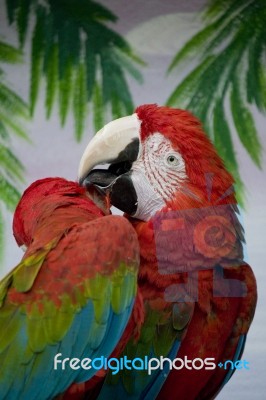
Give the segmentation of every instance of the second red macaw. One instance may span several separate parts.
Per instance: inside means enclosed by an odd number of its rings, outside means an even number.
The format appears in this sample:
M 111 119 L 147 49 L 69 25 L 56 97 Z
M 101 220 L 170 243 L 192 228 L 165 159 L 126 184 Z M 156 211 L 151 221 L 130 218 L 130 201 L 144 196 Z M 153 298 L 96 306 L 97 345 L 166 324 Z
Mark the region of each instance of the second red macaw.
M 16 241 L 21 246 L 26 247 L 25 255 L 20 263 L 0 281 L 0 400 L 46 400 L 54 398 L 67 390 L 71 384 L 88 381 L 97 371 L 88 364 L 88 358 L 109 357 L 120 339 L 130 317 L 136 294 L 139 259 L 138 241 L 134 229 L 124 217 L 110 215 L 104 199 L 96 195 L 98 207 L 91 197 L 93 189 L 89 193 L 75 182 L 71 182 L 61 178 L 48 178 L 34 182 L 24 193 L 15 211 L 13 227 Z M 80 368 L 84 357 L 87 361 L 87 368 Z
M 241 359 L 248 330 L 253 318 L 256 302 L 256 282 L 250 266 L 244 261 L 243 248 L 243 230 L 237 216 L 238 211 L 233 186 L 233 180 L 211 142 L 203 131 L 198 120 L 187 111 L 149 105 L 137 107 L 133 115 L 116 120 L 106 125 L 90 142 L 81 160 L 79 172 L 80 183 L 88 187 L 92 185 L 109 194 L 112 204 L 125 212 L 137 233 L 140 246 L 141 262 L 138 277 L 138 287 L 144 306 L 141 312 L 144 321 L 140 329 L 130 325 L 131 338 L 120 356 L 125 355 L 129 358 L 161 357 L 168 358 L 162 370 L 155 368 L 149 376 L 146 371 L 122 370 L 115 377 L 110 374 L 100 382 L 94 391 L 94 398 L 102 399 L 189 400 L 214 398 L 235 372 L 224 365 L 230 359 L 232 365 Z M 201 363 L 210 358 L 215 361 L 215 368 L 205 368 Z M 110 163 L 108 170 L 94 169 L 96 165 Z M 168 366 L 178 357 L 174 369 Z M 189 360 L 188 366 L 183 365 L 184 360 Z

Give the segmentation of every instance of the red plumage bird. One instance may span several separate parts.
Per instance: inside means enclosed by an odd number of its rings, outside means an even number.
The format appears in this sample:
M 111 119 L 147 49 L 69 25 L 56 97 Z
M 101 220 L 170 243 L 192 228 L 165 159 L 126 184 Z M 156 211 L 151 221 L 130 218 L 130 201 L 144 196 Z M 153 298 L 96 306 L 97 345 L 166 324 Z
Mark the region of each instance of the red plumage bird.
M 152 105 L 144 105 L 137 108 L 133 115 L 116 120 L 106 125 L 90 142 L 82 157 L 79 172 L 80 183 L 88 187 L 92 185 L 109 194 L 112 204 L 124 211 L 137 232 L 141 255 L 141 262 L 138 278 L 138 289 L 144 305 L 144 320 L 137 337 L 132 337 L 121 354 L 129 358 L 166 357 L 162 371 L 154 359 L 154 369 L 149 376 L 146 371 L 122 370 L 114 377 L 110 372 L 99 392 L 98 399 L 176 399 L 180 400 L 209 399 L 214 398 L 235 371 L 229 368 L 241 359 L 247 333 L 253 317 L 256 303 L 256 282 L 250 266 L 243 259 L 243 230 L 238 219 L 238 210 L 233 187 L 233 180 L 211 142 L 205 134 L 198 120 L 187 111 Z M 95 165 L 110 163 L 108 170 L 94 169 Z M 215 366 L 207 365 L 210 359 L 215 360 Z
M 0 283 L 0 400 L 45 400 L 54 398 L 67 390 L 72 383 L 82 385 L 77 387 L 83 389 L 83 384 L 98 372 L 93 368 L 81 368 L 82 358 L 109 357 L 120 339 L 130 317 L 135 298 L 139 260 L 139 249 L 136 234 L 129 222 L 123 217 L 109 215 L 109 208 L 104 199 L 93 195 L 95 191 L 91 188 L 90 193 L 76 183 L 60 178 L 48 178 L 34 182 L 24 193 L 15 212 L 13 227 L 17 243 L 27 248 L 22 260 Z

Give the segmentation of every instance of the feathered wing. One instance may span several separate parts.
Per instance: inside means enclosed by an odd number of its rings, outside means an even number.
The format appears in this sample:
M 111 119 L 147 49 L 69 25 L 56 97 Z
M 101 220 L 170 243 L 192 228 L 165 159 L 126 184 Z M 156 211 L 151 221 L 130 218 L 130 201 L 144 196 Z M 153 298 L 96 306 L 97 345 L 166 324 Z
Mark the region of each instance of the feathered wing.
M 230 360 L 234 363 L 240 360 L 244 351 L 247 334 L 251 323 L 253 319 L 256 305 L 257 296 L 255 276 L 251 268 L 248 264 L 244 263 L 236 268 L 226 268 L 224 271 L 224 275 L 225 279 L 230 281 L 229 285 L 233 285 L 232 294 L 236 288 L 235 284 L 236 282 L 240 283 L 238 290 L 242 290 L 242 295 L 238 297 L 236 293 L 234 297 L 228 299 L 230 307 L 225 308 L 227 315 L 220 317 L 225 328 L 226 326 L 227 318 L 232 321 L 232 327 L 227 339 L 220 344 L 221 352 L 220 358 L 216 360 L 218 366 L 210 378 L 205 386 L 198 395 L 197 399 L 201 400 L 205 400 L 216 397 L 223 387 L 230 379 L 235 372 L 235 368 L 231 369 L 231 364 L 226 365 L 225 361 Z M 228 331 L 228 326 L 225 330 L 225 332 Z
M 215 369 L 206 370 L 205 368 L 189 370 L 185 368 L 178 371 L 174 370 L 170 372 L 164 385 L 158 395 L 159 400 L 167 398 L 173 387 L 175 388 L 173 399 L 185 398 L 190 399 L 205 400 L 214 398 L 231 377 L 234 371 L 228 365 L 224 368 L 225 360 L 231 360 L 234 362 L 241 359 L 244 348 L 246 336 L 253 317 L 256 301 L 256 286 L 254 276 L 252 271 L 248 265 L 246 265 L 224 269 L 224 278 L 223 282 L 224 288 L 233 294 L 235 280 L 243 284 L 243 289 L 246 288 L 246 295 L 237 296 L 235 292 L 234 297 L 226 296 L 224 292 L 212 294 L 214 286 L 210 286 L 212 291 L 203 291 L 199 302 L 195 303 L 194 313 L 181 346 L 176 356 L 182 359 L 186 357 L 191 360 L 198 358 L 205 359 L 210 357 L 216 365 Z M 206 289 L 210 282 L 206 277 L 209 271 L 202 273 L 199 279 L 199 285 L 204 284 Z M 219 367 L 220 362 L 223 366 Z
M 185 251 L 180 259 L 187 260 L 184 265 L 191 266 L 195 272 L 195 282 L 193 283 L 193 272 L 190 287 L 187 283 L 187 289 L 196 290 L 196 299 L 194 311 L 186 335 L 176 356 L 183 359 L 187 356 L 191 360 L 198 358 L 204 359 L 213 358 L 216 365 L 216 369 L 207 369 L 203 368 L 190 370 L 184 368 L 178 371 L 172 370 L 169 375 L 165 384 L 159 394 L 157 399 L 163 399 L 170 395 L 171 388 L 175 387 L 174 399 L 182 398 L 204 400 L 214 398 L 233 374 L 233 370 L 223 368 L 226 360 L 236 361 L 240 359 L 244 349 L 246 336 L 254 315 L 257 297 L 255 277 L 249 265 L 244 260 L 244 254 L 243 245 L 244 241 L 243 230 L 237 216 L 238 209 L 233 205 L 225 205 L 191 210 L 187 210 L 183 213 L 185 228 L 182 240 L 185 245 Z M 181 217 L 180 212 L 175 215 Z
M 145 318 L 138 341 L 130 340 L 123 353 L 130 359 L 162 356 L 172 360 L 179 358 L 192 360 L 198 358 L 213 358 L 216 365 L 227 360 L 238 361 L 243 351 L 246 335 L 253 317 L 256 303 L 256 282 L 252 270 L 243 260 L 243 251 L 242 247 L 243 233 L 234 211 L 234 206 L 220 207 L 170 212 L 158 217 L 158 221 L 153 221 L 155 247 L 149 247 L 153 240 L 147 224 L 139 228 L 139 239 L 141 243 L 141 253 L 144 257 L 141 262 L 140 279 L 139 283 L 144 297 L 145 311 Z M 169 362 L 165 360 L 163 370 L 153 370 L 150 376 L 146 371 L 124 370 L 114 377 L 110 371 L 101 392 L 99 400 L 121 398 L 151 400 L 157 398 L 163 400 L 167 398 L 180 399 L 208 399 L 215 396 L 232 375 L 232 370 L 216 367 L 212 369 L 169 369 Z M 184 229 L 176 228 L 182 219 Z M 152 254 L 157 258 L 157 262 L 152 261 Z
M 23 260 L 0 284 L 0 321 L 1 325 L 0 336 L 0 352 L 1 374 L 0 399 L 19 399 L 49 399 L 64 391 L 74 382 L 82 382 L 91 378 L 97 372 L 92 369 L 72 369 L 67 362 L 63 371 L 61 363 L 54 370 L 54 356 L 61 352 L 61 358 L 82 358 L 108 357 L 121 337 L 130 316 L 135 297 L 139 262 L 139 250 L 137 237 L 134 230 L 126 219 L 116 216 L 108 216 L 86 223 L 75 225 L 51 243 L 46 244 L 32 255 L 30 247 Z

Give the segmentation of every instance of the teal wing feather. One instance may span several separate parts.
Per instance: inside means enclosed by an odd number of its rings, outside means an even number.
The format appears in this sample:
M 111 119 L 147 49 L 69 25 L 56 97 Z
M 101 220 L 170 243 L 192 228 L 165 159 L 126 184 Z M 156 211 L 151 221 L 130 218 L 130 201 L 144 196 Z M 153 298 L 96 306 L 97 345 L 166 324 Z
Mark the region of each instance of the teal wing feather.
M 140 337 L 136 343 L 132 338 L 128 343 L 121 357 L 125 356 L 130 360 L 137 358 L 144 360 L 147 356 L 149 360 L 155 356 L 159 360 L 161 356 L 173 360 L 176 356 L 181 343 L 194 311 L 194 303 L 180 303 L 170 304 L 165 303 L 165 309 L 156 309 L 147 301 L 145 305 L 146 311 L 146 315 L 144 323 L 141 329 Z M 137 370 L 133 369 L 129 370 L 125 368 L 115 375 L 110 370 L 97 400 L 103 400 L 107 399 L 112 400 L 123 398 L 134 400 L 151 400 L 155 399 L 163 385 L 170 371 L 167 361 L 162 370 L 153 370 L 149 375 L 147 370 Z
M 82 358 L 108 357 L 116 346 L 127 324 L 135 299 L 139 261 L 138 241 L 134 230 L 125 218 L 116 216 L 109 216 L 74 226 L 55 242 L 45 245 L 33 254 L 26 256 L 23 260 L 0 284 L 0 365 L 0 396 L 2 400 L 24 399 L 39 400 L 52 398 L 58 394 L 63 392 L 74 382 L 83 382 L 91 378 L 97 372 L 92 369 L 72 369 L 67 362 L 63 371 L 60 363 L 54 369 L 54 357 L 59 353 L 63 354 L 60 358 Z

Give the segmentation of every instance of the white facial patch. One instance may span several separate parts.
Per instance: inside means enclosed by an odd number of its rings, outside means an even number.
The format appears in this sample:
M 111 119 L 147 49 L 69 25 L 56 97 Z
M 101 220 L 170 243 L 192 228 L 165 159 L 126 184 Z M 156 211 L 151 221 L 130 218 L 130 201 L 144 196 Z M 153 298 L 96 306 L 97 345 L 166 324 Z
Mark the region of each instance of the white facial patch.
M 158 132 L 149 136 L 143 144 L 139 158 L 132 164 L 132 178 L 134 186 L 138 196 L 138 208 L 135 217 L 143 219 L 149 219 L 154 213 L 162 208 L 176 193 L 177 189 L 181 187 L 182 183 L 187 177 L 184 161 L 180 153 L 173 149 L 171 141 Z
M 161 196 L 154 190 L 144 173 L 140 171 L 134 171 L 131 175 L 132 182 L 136 192 L 138 201 L 137 209 L 136 213 L 132 216 L 143 221 L 147 221 L 160 210 L 165 206 L 165 203 Z

